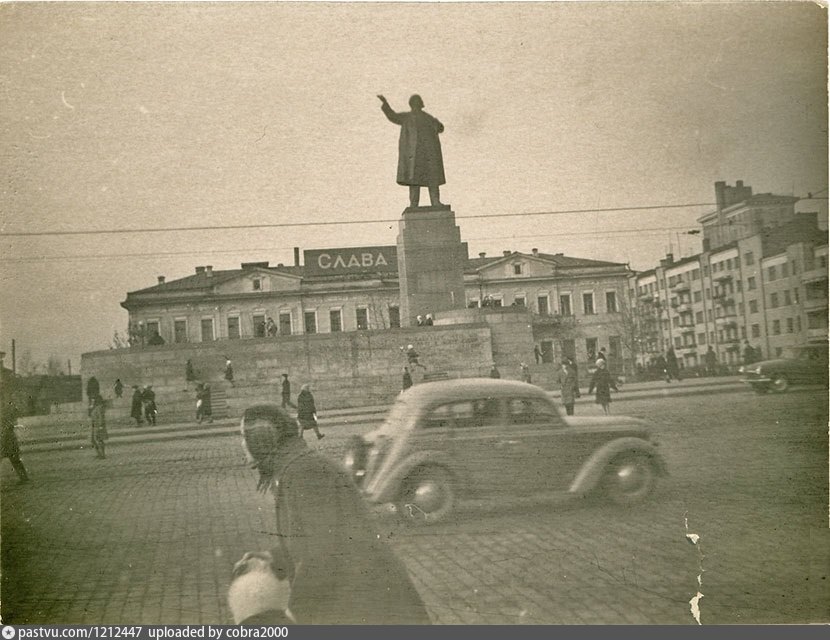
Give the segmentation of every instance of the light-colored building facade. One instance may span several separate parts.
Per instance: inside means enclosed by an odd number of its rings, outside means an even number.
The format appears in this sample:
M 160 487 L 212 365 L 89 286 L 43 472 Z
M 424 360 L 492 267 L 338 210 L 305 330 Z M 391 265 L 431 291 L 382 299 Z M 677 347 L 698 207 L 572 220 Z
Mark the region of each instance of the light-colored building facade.
M 827 234 L 818 228 L 816 213 L 792 214 L 789 203 L 784 212 L 784 221 L 766 222 L 759 232 L 748 235 L 740 233 L 727 242 L 699 254 L 676 261 L 669 255 L 655 269 L 632 276 L 629 294 L 630 303 L 641 322 L 639 331 L 644 337 L 637 357 L 642 364 L 672 346 L 682 367 L 704 366 L 706 352 L 712 347 L 720 364 L 736 365 L 742 362 L 744 343 L 748 342 L 766 358 L 778 356 L 788 347 L 812 341 L 826 340 L 828 335 Z M 738 203 L 730 206 L 729 211 L 750 210 Z M 650 319 L 650 332 L 642 319 Z
M 299 265 L 299 250 L 295 251 L 295 264 L 271 266 L 266 262 L 243 263 L 239 269 L 217 271 L 208 266 L 196 268 L 194 275 L 168 282 L 161 276 L 155 286 L 128 293 L 122 306 L 128 310 L 132 338 L 146 341 L 157 332 L 165 343 L 199 342 L 231 339 L 396 328 L 400 326 L 400 305 L 395 247 L 373 247 L 369 253 L 362 248 L 305 251 L 305 265 Z M 464 272 L 466 306 L 519 306 L 529 309 L 534 339 L 543 360 L 549 362 L 564 354 L 585 362 L 602 347 L 621 365 L 631 357 L 620 337 L 621 311 L 631 273 L 627 265 L 539 252 L 536 248 L 529 253 L 510 251 L 488 258 L 484 253 L 467 261 Z M 532 344 L 525 357 L 533 359 Z

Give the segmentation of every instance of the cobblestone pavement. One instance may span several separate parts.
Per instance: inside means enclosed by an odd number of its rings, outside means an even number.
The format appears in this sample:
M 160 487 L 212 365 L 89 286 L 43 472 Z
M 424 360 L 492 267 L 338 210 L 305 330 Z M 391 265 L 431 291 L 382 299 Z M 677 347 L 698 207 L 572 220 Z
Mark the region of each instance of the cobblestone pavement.
M 622 401 L 611 405 L 615 413 L 642 417 L 656 426 L 671 474 L 647 504 L 631 508 L 612 507 L 596 501 L 561 502 L 519 499 L 508 505 L 466 505 L 452 523 L 402 530 L 392 515 L 378 510 L 377 524 L 409 568 L 435 623 L 451 624 L 695 624 L 688 601 L 699 591 L 702 623 L 785 623 L 830 621 L 826 393 L 802 391 L 782 396 L 759 396 L 749 393 Z M 106 460 L 98 461 L 90 451 L 54 451 L 23 455 L 35 482 L 19 486 L 7 461 L 2 466 L 2 618 L 8 623 L 229 623 L 225 594 L 231 565 L 245 550 L 271 547 L 274 525 L 272 499 L 255 494 L 253 472 L 244 466 L 236 437 L 167 441 L 114 446 Z M 320 450 L 338 458 L 349 429 L 331 429 Z M 687 532 L 700 536 L 697 546 L 688 542 Z M 582 415 L 599 409 L 585 406 Z

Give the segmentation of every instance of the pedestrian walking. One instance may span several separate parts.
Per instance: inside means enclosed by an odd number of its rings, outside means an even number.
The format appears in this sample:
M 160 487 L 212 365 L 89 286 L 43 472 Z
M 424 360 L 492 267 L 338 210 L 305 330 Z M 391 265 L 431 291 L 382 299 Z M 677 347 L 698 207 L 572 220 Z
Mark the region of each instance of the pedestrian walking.
M 607 369 L 605 360 L 598 358 L 595 363 L 597 368 L 594 372 L 591 379 L 588 392 L 590 395 L 596 388 L 595 402 L 601 405 L 605 414 L 609 414 L 609 408 L 611 401 L 610 389 L 619 391 L 614 380 Z
M 520 364 L 520 376 L 522 381 L 526 383 L 532 383 L 531 375 L 529 367 L 526 363 L 522 362 Z
M 142 426 L 143 420 L 143 396 L 142 392 L 137 385 L 132 385 L 133 393 L 131 403 L 131 416 L 136 422 L 136 427 Z
M 425 607 L 405 567 L 375 529 L 363 499 L 348 473 L 319 453 L 310 449 L 298 434 L 297 423 L 275 403 L 250 406 L 244 413 L 242 424 L 243 444 L 247 457 L 259 474 L 257 489 L 272 492 L 275 500 L 277 548 L 272 555 L 285 558 L 291 586 L 287 609 L 299 624 L 430 624 Z
M 681 380 L 678 362 L 673 348 L 670 346 L 666 353 L 666 360 L 667 382 L 670 382 L 670 378 L 673 378 L 680 382 Z
M 561 394 L 561 400 L 566 411 L 566 414 L 570 416 L 574 415 L 575 399 L 580 396 L 575 370 L 569 365 L 567 360 L 562 360 L 561 367 L 558 376 L 558 382 L 560 386 Z
M 535 362 L 537 365 L 541 363 L 542 355 L 542 353 L 539 346 L 538 345 L 534 345 L 534 350 L 533 350 Z
M 114 391 L 115 395 L 118 399 L 122 398 L 123 390 L 123 385 L 120 379 L 116 379 L 116 381 L 114 385 Z
M 26 468 L 20 456 L 20 446 L 15 431 L 15 427 L 20 414 L 12 395 L 12 389 L 14 385 L 14 378 L 4 369 L 2 373 L 2 384 L 0 384 L 0 394 L 2 398 L 0 402 L 0 453 L 3 458 L 8 458 L 18 477 L 18 482 L 22 484 L 30 481 Z
M 282 374 L 281 390 L 282 408 L 286 408 L 290 406 L 296 408 L 296 405 L 291 400 L 291 386 L 287 372 Z
M 312 429 L 315 433 L 318 439 L 325 437 L 319 430 L 316 411 L 315 401 L 309 385 L 310 384 L 306 383 L 301 386 L 301 390 L 298 395 L 297 408 L 297 420 L 300 426 L 299 434 L 301 438 L 305 430 Z
M 146 385 L 142 393 L 142 399 L 144 411 L 144 416 L 147 423 L 154 425 L 156 424 L 157 408 L 155 398 L 155 393 L 152 389 L 152 385 Z
M 704 362 L 706 369 L 708 375 L 713 376 L 717 375 L 717 356 L 713 349 L 714 348 L 709 344 L 707 351 L 704 355 Z
M 403 370 L 402 381 L 402 391 L 406 391 L 408 389 L 413 386 L 413 381 L 408 367 L 405 366 Z
M 597 359 L 601 359 L 606 362 L 606 368 L 608 363 L 607 360 L 607 356 L 605 351 L 605 347 L 601 347 L 597 355 Z
M 232 387 L 235 386 L 234 379 L 234 373 L 232 363 L 230 359 L 226 355 L 226 360 L 224 372 L 224 378 L 230 383 Z
M 104 398 L 99 395 L 91 400 L 88 412 L 91 422 L 91 440 L 92 444 L 95 449 L 97 458 L 102 459 L 106 458 L 105 451 L 105 443 L 108 438 L 106 426 L 105 413 L 106 407 Z
M 412 344 L 408 344 L 405 351 L 407 358 L 408 364 L 411 369 L 417 366 L 426 369 L 426 366 L 419 362 L 419 355 Z M 401 347 L 402 351 L 405 348 Z
M 490 378 L 496 379 L 500 379 L 501 377 L 500 372 L 495 363 L 492 366 L 489 374 Z

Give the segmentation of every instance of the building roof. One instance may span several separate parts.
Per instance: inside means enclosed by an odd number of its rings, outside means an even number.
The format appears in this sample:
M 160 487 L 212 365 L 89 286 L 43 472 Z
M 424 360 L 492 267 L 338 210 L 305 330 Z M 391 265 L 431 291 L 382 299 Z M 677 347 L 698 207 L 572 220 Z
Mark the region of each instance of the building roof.
M 146 294 L 166 294 L 193 291 L 207 290 L 219 283 L 231 280 L 247 273 L 257 272 L 293 276 L 316 282 L 331 281 L 351 281 L 372 278 L 390 279 L 396 277 L 396 270 L 377 274 L 369 272 L 360 274 L 350 273 L 334 275 L 306 275 L 304 266 L 254 266 L 268 263 L 247 263 L 247 268 L 224 270 L 214 270 L 209 274 L 206 269 L 179 279 L 158 284 L 128 293 L 128 297 Z M 557 268 L 626 267 L 625 263 L 618 263 L 571 257 L 560 254 L 510 252 L 507 256 L 468 258 L 464 273 L 474 273 L 484 267 L 519 256 L 527 258 L 535 258 L 551 263 Z

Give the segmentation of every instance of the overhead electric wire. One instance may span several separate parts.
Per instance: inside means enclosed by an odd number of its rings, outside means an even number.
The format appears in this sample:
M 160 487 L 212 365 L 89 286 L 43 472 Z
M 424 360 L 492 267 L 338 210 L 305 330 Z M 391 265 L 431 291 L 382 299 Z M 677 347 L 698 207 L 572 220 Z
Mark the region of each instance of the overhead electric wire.
M 294 247 L 271 247 L 247 248 L 196 251 L 177 251 L 146 253 L 122 253 L 39 256 L 31 256 L 11 258 L 0 258 L 0 263 L 7 262 L 34 262 L 46 260 L 76 260 L 99 259 L 128 258 L 158 258 L 163 257 L 229 254 L 289 250 Z M 532 234 L 501 236 L 464 238 L 466 242 L 475 241 L 479 242 L 484 241 L 531 238 L 547 238 L 595 235 L 610 236 L 637 233 L 638 234 L 655 235 L 667 232 L 674 232 L 687 229 L 687 226 L 675 226 L 673 227 L 662 227 L 595 231 L 567 232 L 547 234 Z
M 0 237 L 22 237 L 119 234 L 200 231 L 218 231 L 298 227 L 393 223 L 399 222 L 399 218 L 393 219 L 367 220 L 336 220 L 309 222 L 269 223 L 229 225 L 206 225 L 183 227 L 66 230 L 10 232 L 0 232 Z M 715 206 L 715 203 L 686 203 L 683 204 L 649 205 L 621 207 L 581 209 L 493 214 L 476 214 L 456 217 L 456 219 L 482 219 L 539 216 L 550 216 L 576 214 L 641 211 Z

